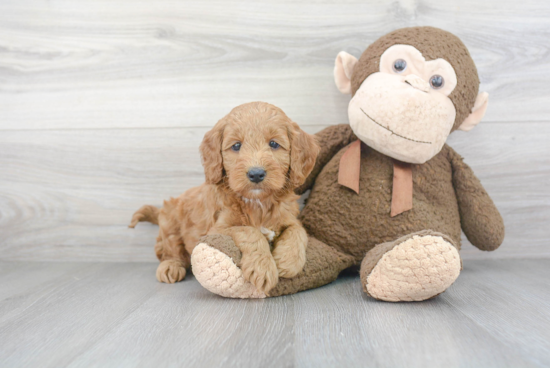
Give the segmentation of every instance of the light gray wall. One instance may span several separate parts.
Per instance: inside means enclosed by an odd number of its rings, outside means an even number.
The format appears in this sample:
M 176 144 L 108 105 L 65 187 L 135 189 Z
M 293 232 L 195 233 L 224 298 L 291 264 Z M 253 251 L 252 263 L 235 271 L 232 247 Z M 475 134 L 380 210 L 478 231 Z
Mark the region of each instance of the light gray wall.
M 496 252 L 487 255 L 466 244 L 462 253 L 465 258 L 494 257 L 537 257 L 550 255 L 550 91 L 550 2 L 537 0 L 515 1 L 505 0 L 355 1 L 152 1 L 118 0 L 60 1 L 14 0 L 0 2 L 0 259 L 126 261 L 154 261 L 153 245 L 157 227 L 144 223 L 134 230 L 126 229 L 132 212 L 144 203 L 156 204 L 202 182 L 203 176 L 197 149 L 204 133 L 234 106 L 257 99 L 276 104 L 311 133 L 330 125 L 347 122 L 347 96 L 340 95 L 332 80 L 333 61 L 341 49 L 358 56 L 370 42 L 395 28 L 428 24 L 456 33 L 468 47 L 479 68 L 482 89 L 490 93 L 489 111 L 481 125 L 469 133 L 456 132 L 449 142 L 475 170 L 503 214 L 507 228 L 505 244 Z

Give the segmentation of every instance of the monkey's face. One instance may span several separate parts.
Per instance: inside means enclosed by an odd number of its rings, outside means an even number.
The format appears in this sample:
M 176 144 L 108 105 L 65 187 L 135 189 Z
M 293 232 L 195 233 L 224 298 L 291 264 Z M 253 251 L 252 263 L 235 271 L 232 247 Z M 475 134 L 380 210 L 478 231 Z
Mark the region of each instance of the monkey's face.
M 432 27 L 414 27 L 395 30 L 377 40 L 364 51 L 359 60 L 343 51 L 338 54 L 335 64 L 334 75 L 337 87 L 343 93 L 353 95 L 348 112 L 350 124 L 357 137 L 368 145 L 386 155 L 401 161 L 419 164 L 424 163 L 440 152 L 450 132 L 456 129 L 469 131 L 481 121 L 488 107 L 488 94 L 479 90 L 479 80 L 476 67 L 465 45 L 454 34 Z
M 350 125 L 356 135 L 369 146 L 386 155 L 401 161 L 419 164 L 426 162 L 440 151 L 452 129 L 456 116 L 456 112 L 453 102 L 448 97 L 457 85 L 457 79 L 454 69 L 445 59 L 426 61 L 418 49 L 408 45 L 395 45 L 388 48 L 381 56 L 379 71 L 368 76 L 357 91 L 349 104 L 348 112 Z

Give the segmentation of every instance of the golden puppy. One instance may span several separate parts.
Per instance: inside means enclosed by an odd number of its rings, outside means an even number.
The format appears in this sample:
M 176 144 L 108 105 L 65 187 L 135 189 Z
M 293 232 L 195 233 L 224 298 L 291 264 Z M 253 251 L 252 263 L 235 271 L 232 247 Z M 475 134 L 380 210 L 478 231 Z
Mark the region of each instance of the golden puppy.
M 263 102 L 253 102 L 236 107 L 206 134 L 200 148 L 205 172 L 206 182 L 200 186 L 188 190 L 179 197 L 165 201 L 162 209 L 146 205 L 134 214 L 130 227 L 134 227 L 140 220 L 159 224 L 159 234 L 155 248 L 157 256 L 161 262 L 156 273 L 158 281 L 169 283 L 181 281 L 190 265 L 190 253 L 203 235 L 214 233 L 230 235 L 242 253 L 241 268 L 245 277 L 260 290 L 266 293 L 277 284 L 279 276 L 291 278 L 301 271 L 305 262 L 307 235 L 297 217 L 299 209 L 294 189 L 302 184 L 313 168 L 319 149 L 315 138 L 301 130 L 298 125 L 290 120 L 281 109 Z M 274 246 L 271 253 L 270 242 Z

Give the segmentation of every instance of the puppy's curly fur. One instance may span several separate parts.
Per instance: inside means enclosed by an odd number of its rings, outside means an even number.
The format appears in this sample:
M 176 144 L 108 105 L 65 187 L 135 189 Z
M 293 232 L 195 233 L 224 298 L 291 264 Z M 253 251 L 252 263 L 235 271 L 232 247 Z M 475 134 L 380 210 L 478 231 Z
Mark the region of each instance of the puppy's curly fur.
M 179 197 L 164 202 L 162 209 L 147 205 L 139 209 L 133 216 L 130 227 L 134 227 L 140 220 L 159 224 L 159 234 L 155 248 L 157 256 L 161 262 L 157 270 L 157 279 L 162 282 L 171 283 L 182 281 L 190 264 L 190 254 L 202 235 L 214 233 L 226 234 L 232 237 L 242 253 L 241 268 L 245 277 L 260 290 L 266 293 L 277 284 L 279 276 L 291 278 L 301 271 L 304 265 L 307 243 L 307 235 L 297 217 L 299 210 L 294 190 L 304 182 L 314 166 L 320 148 L 314 137 L 304 132 L 277 107 L 263 102 L 253 102 L 236 107 L 206 134 L 200 148 L 205 172 L 206 182 L 200 186 L 188 190 Z M 250 180 L 247 174 L 251 168 L 261 168 L 266 171 L 263 181 L 256 183 Z M 271 253 L 270 242 L 274 245 Z

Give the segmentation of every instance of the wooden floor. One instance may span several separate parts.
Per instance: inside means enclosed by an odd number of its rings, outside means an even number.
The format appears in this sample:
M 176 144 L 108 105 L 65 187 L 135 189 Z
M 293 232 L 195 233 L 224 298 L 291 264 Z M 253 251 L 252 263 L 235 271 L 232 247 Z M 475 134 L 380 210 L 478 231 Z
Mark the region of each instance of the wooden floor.
M 234 300 L 220 298 L 203 289 L 192 276 L 177 285 L 160 284 L 154 279 L 155 263 L 36 263 L 0 262 L 0 367 L 216 367 L 456 367 L 542 367 L 550 364 L 550 260 L 471 260 L 466 262 L 461 276 L 447 292 L 432 300 L 419 303 L 384 303 L 367 298 L 361 291 L 358 276 L 345 275 L 331 285 L 290 296 L 261 300 Z

